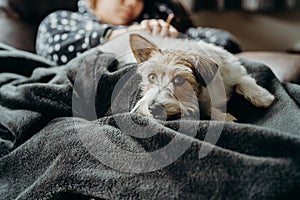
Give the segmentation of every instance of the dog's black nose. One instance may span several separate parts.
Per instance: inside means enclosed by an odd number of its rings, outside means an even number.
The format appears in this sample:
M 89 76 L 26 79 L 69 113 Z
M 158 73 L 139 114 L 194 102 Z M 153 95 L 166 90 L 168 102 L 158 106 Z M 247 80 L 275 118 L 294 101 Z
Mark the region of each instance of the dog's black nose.
M 149 110 L 152 115 L 156 118 L 160 118 L 164 117 L 165 114 L 164 109 L 164 108 L 161 104 L 155 103 L 156 104 L 151 104 L 153 105 L 149 106 Z

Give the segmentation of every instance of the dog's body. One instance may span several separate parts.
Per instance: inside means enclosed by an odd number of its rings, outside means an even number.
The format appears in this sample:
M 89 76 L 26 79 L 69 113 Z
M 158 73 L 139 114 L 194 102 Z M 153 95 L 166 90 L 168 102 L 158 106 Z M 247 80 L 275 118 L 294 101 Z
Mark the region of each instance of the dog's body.
M 240 64 L 239 59 L 222 48 L 201 41 L 197 42 L 185 39 L 178 39 L 146 36 L 149 40 L 137 34 L 131 34 L 129 39 L 132 52 L 139 65 L 137 71 L 141 76 L 142 97 L 131 111 L 132 113 L 136 113 L 161 119 L 177 115 L 185 116 L 201 114 L 210 116 L 213 120 L 221 120 L 232 121 L 236 120 L 231 114 L 221 112 L 218 108 L 225 105 L 230 98 L 234 88 L 237 93 L 242 95 L 257 107 L 269 107 L 275 98 L 265 89 L 256 84 L 255 80 L 247 74 L 246 69 Z M 119 54 L 117 51 L 113 51 L 120 60 L 132 61 L 132 55 L 125 51 L 119 49 Z M 111 47 L 107 48 L 103 47 L 102 50 L 109 50 L 114 49 Z M 116 44 L 121 44 L 117 41 Z

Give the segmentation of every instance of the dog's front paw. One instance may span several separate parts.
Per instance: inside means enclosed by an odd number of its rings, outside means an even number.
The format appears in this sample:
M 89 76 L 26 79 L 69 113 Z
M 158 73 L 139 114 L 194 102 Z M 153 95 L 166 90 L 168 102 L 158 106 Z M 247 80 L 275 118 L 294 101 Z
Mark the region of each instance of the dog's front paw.
M 224 113 L 221 111 L 215 108 L 211 108 L 211 119 L 220 121 L 233 122 L 238 120 L 232 115 L 228 113 Z
M 257 84 L 255 80 L 251 77 L 247 76 L 243 76 L 245 77 L 242 77 L 240 83 L 236 85 L 236 91 L 237 93 L 242 95 L 254 105 L 257 107 L 262 107 L 266 108 L 268 107 L 274 102 L 275 98 L 269 91 L 262 87 L 258 85 Z
M 262 107 L 267 108 L 273 103 L 275 99 L 274 95 L 270 94 L 267 90 L 264 89 L 264 91 L 257 93 L 257 94 L 253 99 L 252 97 L 251 101 L 256 107 Z
M 225 117 L 225 121 L 230 122 L 234 122 L 238 120 L 232 115 L 228 113 L 226 113 Z

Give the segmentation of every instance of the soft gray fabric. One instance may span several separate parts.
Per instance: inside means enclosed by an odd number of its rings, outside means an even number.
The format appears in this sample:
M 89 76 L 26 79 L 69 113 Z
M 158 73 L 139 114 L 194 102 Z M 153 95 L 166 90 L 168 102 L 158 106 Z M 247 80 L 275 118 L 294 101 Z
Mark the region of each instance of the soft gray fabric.
M 268 109 L 255 108 L 236 94 L 229 103 L 229 111 L 241 120 L 237 123 L 227 123 L 191 120 L 162 122 L 134 115 L 131 119 L 138 125 L 133 129 L 130 125 L 120 128 L 118 122 L 126 120 L 129 114 L 120 110 L 118 114 L 110 114 L 110 97 L 116 83 L 123 75 L 135 67 L 135 65 L 117 66 L 113 56 L 93 50 L 73 60 L 65 66 L 36 69 L 30 78 L 15 74 L 0 73 L 0 199 L 87 199 L 92 197 L 102 199 L 291 199 L 299 196 L 300 186 L 300 145 L 299 122 L 300 118 L 299 105 L 299 85 L 288 84 L 282 85 L 265 65 L 242 60 L 259 83 L 276 95 L 276 102 Z M 132 161 L 120 149 L 135 153 L 155 152 L 176 139 L 177 149 L 188 144 L 188 148 L 183 155 L 167 166 L 155 171 L 143 173 L 126 172 L 134 168 L 136 160 Z M 216 129 L 225 125 L 217 143 L 214 147 L 205 139 L 207 128 Z M 148 138 L 131 137 L 131 133 L 141 133 L 148 126 L 158 130 L 157 134 Z M 101 159 L 108 161 L 115 160 L 117 165 L 118 158 L 126 161 L 121 171 L 102 163 Z M 72 109 L 72 95 L 83 95 L 81 105 Z M 203 147 L 208 148 L 213 147 L 212 151 L 204 158 L 199 158 L 199 153 Z M 161 162 L 169 159 L 170 154 L 164 154 L 159 157 L 153 157 L 152 162 Z M 96 112 L 98 120 L 88 114 L 94 101 L 97 106 Z M 196 133 L 194 138 L 189 130 L 183 131 L 178 127 L 196 127 Z M 107 137 L 117 148 L 112 152 L 107 149 Z M 152 163 L 144 163 L 139 170 L 147 171 Z M 96 80 L 100 74 L 104 78 L 98 83 L 90 80 Z M 73 89 L 79 79 L 81 87 Z M 97 91 L 95 97 L 90 93 Z
M 43 66 L 44 67 L 48 67 L 54 64 L 51 61 L 32 53 L 23 51 L 22 50 L 18 50 L 8 45 L 6 45 L 2 43 L 0 43 L 0 72 L 5 72 L 14 73 L 26 76 L 30 76 L 32 72 L 35 68 Z

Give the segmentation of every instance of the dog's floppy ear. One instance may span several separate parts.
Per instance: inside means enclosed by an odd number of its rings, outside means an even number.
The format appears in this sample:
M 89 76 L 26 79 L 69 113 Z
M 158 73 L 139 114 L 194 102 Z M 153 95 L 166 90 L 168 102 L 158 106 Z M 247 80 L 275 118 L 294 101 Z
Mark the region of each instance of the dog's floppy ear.
M 138 63 L 141 63 L 147 60 L 151 57 L 151 53 L 154 51 L 160 52 L 158 51 L 160 51 L 158 47 L 154 44 L 145 38 L 138 34 L 131 34 L 130 37 L 130 46 L 133 53 Z
M 215 76 L 217 72 L 218 68 L 218 64 L 212 60 L 198 55 L 196 55 L 194 59 L 194 64 L 193 62 L 194 68 L 194 72 L 196 76 L 197 81 L 203 86 L 206 87 L 212 80 Z

